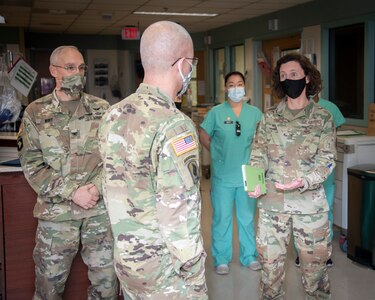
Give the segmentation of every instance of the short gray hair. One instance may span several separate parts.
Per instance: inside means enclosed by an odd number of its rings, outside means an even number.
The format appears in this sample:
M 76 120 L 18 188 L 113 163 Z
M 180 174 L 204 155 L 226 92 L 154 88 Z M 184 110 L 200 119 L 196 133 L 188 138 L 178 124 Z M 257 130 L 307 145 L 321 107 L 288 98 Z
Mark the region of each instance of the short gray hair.
M 64 46 L 60 46 L 55 49 L 54 50 L 51 55 L 50 58 L 50 64 L 53 65 L 57 64 L 57 58 L 61 53 L 62 52 L 66 49 L 73 49 L 78 51 L 79 53 L 79 49 L 77 47 L 70 45 L 62 45 Z

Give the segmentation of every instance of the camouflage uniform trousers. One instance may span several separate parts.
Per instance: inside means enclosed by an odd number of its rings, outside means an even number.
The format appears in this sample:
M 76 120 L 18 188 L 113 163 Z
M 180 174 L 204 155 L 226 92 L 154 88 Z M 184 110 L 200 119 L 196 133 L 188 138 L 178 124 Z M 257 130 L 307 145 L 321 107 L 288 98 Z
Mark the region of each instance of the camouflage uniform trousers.
M 64 291 L 65 283 L 69 275 L 71 264 L 79 249 L 80 239 L 82 244 L 81 256 L 84 262 L 88 267 L 88 277 L 91 283 L 88 289 L 88 295 L 87 299 L 117 299 L 118 290 L 116 277 L 113 265 L 113 240 L 110 228 L 108 214 L 103 214 L 97 216 L 76 220 L 63 221 L 59 222 L 47 221 L 39 219 L 36 234 L 36 244 L 33 255 L 36 275 L 34 300 L 53 300 L 61 299 Z
M 147 293 L 147 292 L 139 294 L 140 293 L 135 293 L 131 292 L 127 289 L 121 285 L 122 292 L 124 296 L 124 300 L 144 300 L 148 299 L 157 300 L 188 300 L 186 299 L 193 300 L 208 300 L 208 296 L 204 295 L 196 296 L 188 295 L 186 287 L 184 283 L 179 279 L 180 284 L 175 284 L 174 286 L 168 285 L 164 290 L 160 291 L 156 291 L 152 293 Z
M 125 300 L 144 300 L 148 299 L 157 300 L 208 300 L 207 289 L 205 281 L 205 276 L 204 267 L 203 269 L 198 266 L 201 271 L 196 272 L 193 278 L 185 279 L 178 275 L 174 270 L 172 265 L 169 265 L 164 268 L 162 274 L 158 274 L 159 279 L 157 280 L 157 284 L 150 286 L 144 286 L 144 281 L 140 279 L 138 283 L 132 279 L 128 279 L 126 275 L 127 267 L 119 264 L 115 264 L 115 268 Z M 194 285 L 189 285 L 186 283 L 193 279 Z M 149 277 L 153 277 L 151 273 Z
M 261 209 L 259 209 L 259 217 L 257 239 L 257 248 L 259 255 L 259 259 L 262 265 L 262 272 L 260 290 L 260 299 L 285 299 L 285 294 L 283 284 L 285 277 L 284 263 L 287 256 L 287 250 L 291 235 L 293 234 L 300 260 L 302 275 L 302 281 L 306 294 L 305 299 L 331 299 L 330 284 L 327 271 L 326 262 L 331 253 L 330 232 L 329 228 L 328 213 L 310 214 L 301 215 L 297 214 L 283 214 Z

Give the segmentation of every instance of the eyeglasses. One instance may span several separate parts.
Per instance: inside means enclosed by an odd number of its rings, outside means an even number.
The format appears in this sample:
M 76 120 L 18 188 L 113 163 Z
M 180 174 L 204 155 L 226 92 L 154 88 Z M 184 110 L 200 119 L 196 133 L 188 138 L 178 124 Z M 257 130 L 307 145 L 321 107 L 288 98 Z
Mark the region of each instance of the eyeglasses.
M 196 57 L 191 58 L 185 57 L 181 57 L 177 59 L 171 66 L 174 66 L 180 59 L 184 58 L 188 60 L 191 60 L 192 61 L 192 65 L 195 66 L 197 66 L 198 62 L 198 58 Z
M 72 73 L 76 72 L 77 70 L 81 73 L 83 73 L 87 71 L 88 70 L 88 66 L 84 64 L 82 64 L 78 66 L 78 67 L 74 65 L 58 66 L 60 65 L 52 65 L 55 67 L 61 68 L 66 70 L 67 72 Z
M 241 134 L 241 125 L 237 120 L 235 123 L 235 132 L 236 136 L 240 136 Z

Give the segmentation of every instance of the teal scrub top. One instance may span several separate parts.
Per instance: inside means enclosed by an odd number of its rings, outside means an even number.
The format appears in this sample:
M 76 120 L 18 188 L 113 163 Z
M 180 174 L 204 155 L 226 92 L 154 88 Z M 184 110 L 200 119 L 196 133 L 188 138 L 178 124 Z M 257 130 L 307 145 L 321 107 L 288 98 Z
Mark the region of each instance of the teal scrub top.
M 344 117 L 339 109 L 333 102 L 326 100 L 322 98 L 319 98 L 318 104 L 330 112 L 333 118 L 334 124 L 336 128 L 344 124 L 346 121 Z
M 243 185 L 241 166 L 248 163 L 250 157 L 251 145 L 258 123 L 261 119 L 262 113 L 257 107 L 244 103 L 239 117 L 237 117 L 229 103 L 227 101 L 212 108 L 207 114 L 204 120 L 200 126 L 211 138 L 210 148 L 211 158 L 211 176 L 215 183 L 230 187 L 238 187 Z M 241 127 L 241 133 L 238 137 L 236 134 L 236 121 L 238 121 Z

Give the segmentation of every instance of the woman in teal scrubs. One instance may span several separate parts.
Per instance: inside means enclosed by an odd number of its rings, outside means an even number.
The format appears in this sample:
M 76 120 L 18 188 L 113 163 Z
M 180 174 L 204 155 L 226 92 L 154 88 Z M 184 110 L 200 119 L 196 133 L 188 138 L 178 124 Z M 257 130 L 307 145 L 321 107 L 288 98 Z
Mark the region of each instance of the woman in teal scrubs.
M 245 78 L 241 72 L 231 72 L 225 76 L 225 91 L 228 96 L 228 101 L 214 107 L 209 111 L 200 127 L 200 138 L 202 145 L 210 151 L 211 155 L 211 201 L 213 209 L 212 226 L 212 253 L 216 273 L 224 275 L 229 273 L 229 264 L 232 259 L 232 243 L 233 209 L 235 206 L 240 246 L 240 264 L 254 270 L 260 270 L 260 265 L 256 258 L 257 256 L 254 228 L 254 218 L 256 207 L 256 200 L 250 198 L 244 190 L 241 167 L 249 161 L 251 146 L 256 127 L 262 116 L 261 110 L 244 102 L 245 90 Z

